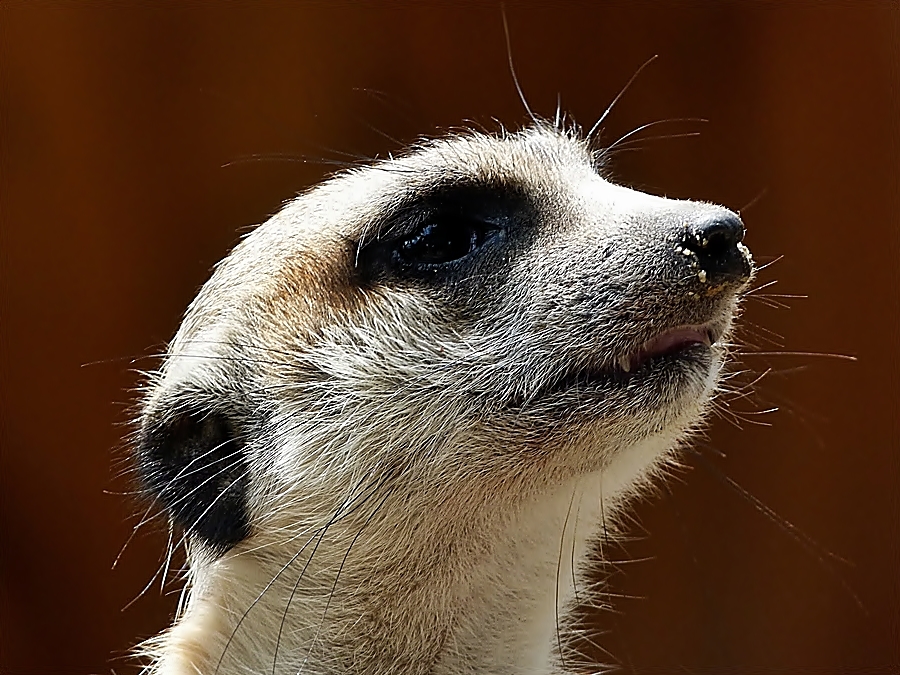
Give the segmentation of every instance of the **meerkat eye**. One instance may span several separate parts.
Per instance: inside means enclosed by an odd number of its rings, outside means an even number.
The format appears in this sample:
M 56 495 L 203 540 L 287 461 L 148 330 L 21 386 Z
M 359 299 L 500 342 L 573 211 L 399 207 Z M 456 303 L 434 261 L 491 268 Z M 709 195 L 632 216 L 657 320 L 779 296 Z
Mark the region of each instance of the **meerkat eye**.
M 468 264 L 486 248 L 495 249 L 500 239 L 506 239 L 510 232 L 521 229 L 521 224 L 528 221 L 528 204 L 513 188 L 490 186 L 450 185 L 409 201 L 386 214 L 376 231 L 381 231 L 378 236 L 360 241 L 352 252 L 359 282 L 363 284 L 390 279 L 412 281 L 427 281 L 441 278 L 444 272 L 465 275 Z
M 450 219 L 431 221 L 411 236 L 398 242 L 394 251 L 395 259 L 402 264 L 428 267 L 447 263 L 464 258 L 478 249 L 498 233 L 501 228 L 490 223 L 472 219 Z

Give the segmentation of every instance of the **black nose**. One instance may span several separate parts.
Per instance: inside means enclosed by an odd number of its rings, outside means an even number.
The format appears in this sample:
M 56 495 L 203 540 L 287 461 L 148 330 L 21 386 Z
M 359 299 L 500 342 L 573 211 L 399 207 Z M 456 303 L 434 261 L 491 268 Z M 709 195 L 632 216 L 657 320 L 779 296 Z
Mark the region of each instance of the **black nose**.
M 682 242 L 682 248 L 696 255 L 694 262 L 701 282 L 717 283 L 746 280 L 751 272 L 751 263 L 749 252 L 741 242 L 744 235 L 744 225 L 737 215 L 729 211 L 722 211 L 703 216 L 691 225 Z

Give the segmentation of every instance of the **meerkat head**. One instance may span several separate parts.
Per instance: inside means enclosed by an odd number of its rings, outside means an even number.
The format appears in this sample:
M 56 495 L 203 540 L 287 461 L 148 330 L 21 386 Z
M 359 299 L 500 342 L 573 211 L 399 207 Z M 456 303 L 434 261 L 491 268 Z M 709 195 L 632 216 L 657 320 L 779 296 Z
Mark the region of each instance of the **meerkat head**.
M 186 612 L 159 646 L 159 671 L 222 672 L 303 667 L 309 672 L 465 672 L 518 656 L 488 645 L 545 607 L 543 572 L 560 574 L 556 550 L 566 509 L 577 499 L 613 509 L 696 426 L 714 390 L 725 354 L 724 341 L 753 268 L 738 215 L 717 205 L 660 198 L 615 185 L 604 178 L 601 157 L 575 134 L 540 126 L 497 136 L 470 133 L 424 143 L 402 157 L 347 171 L 302 195 L 246 238 L 219 266 L 193 303 L 146 395 L 135 458 L 144 484 L 187 536 L 193 585 Z M 524 672 L 542 672 L 552 650 L 549 640 L 540 649 L 529 647 Z M 546 626 L 540 626 L 514 643 L 542 639 Z

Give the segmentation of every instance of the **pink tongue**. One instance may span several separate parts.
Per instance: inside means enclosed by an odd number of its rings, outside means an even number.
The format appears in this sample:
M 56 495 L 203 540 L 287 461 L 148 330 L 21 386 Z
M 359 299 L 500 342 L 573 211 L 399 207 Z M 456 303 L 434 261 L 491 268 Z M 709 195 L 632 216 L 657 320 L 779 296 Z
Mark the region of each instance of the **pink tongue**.
M 639 351 L 637 358 L 641 361 L 680 350 L 680 349 L 693 344 L 700 344 L 711 345 L 707 333 L 691 328 L 678 328 L 666 332 L 646 342 Z

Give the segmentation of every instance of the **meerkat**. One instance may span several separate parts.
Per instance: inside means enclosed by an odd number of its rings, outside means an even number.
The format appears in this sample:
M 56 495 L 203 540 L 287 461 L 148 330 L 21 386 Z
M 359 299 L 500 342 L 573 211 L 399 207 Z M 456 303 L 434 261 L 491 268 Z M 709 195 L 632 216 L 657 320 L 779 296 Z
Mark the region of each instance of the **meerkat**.
M 753 268 L 739 215 L 714 204 L 661 198 L 616 185 L 605 178 L 604 155 L 577 131 L 539 122 L 516 132 L 465 132 L 421 143 L 401 156 L 344 171 L 298 197 L 242 241 L 218 267 L 190 306 L 159 370 L 146 385 L 135 453 L 141 482 L 184 534 L 188 551 L 187 594 L 173 626 L 145 646 L 153 674 L 542 674 L 564 672 L 558 634 L 600 529 L 662 473 L 703 420 L 725 360 L 727 338 Z

